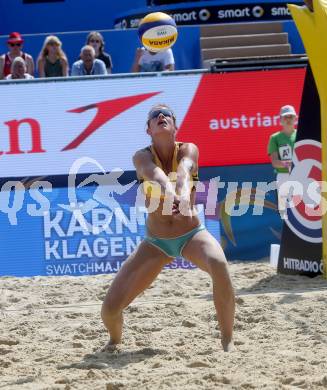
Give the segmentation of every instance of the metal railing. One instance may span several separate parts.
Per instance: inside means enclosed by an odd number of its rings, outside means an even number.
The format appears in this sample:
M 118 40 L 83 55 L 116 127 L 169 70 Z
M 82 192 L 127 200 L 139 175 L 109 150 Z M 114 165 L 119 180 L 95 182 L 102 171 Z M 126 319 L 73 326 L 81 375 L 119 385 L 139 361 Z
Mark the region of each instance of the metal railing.
M 256 70 L 266 70 L 277 69 L 298 68 L 305 67 L 308 63 L 308 57 L 305 55 L 289 55 L 285 56 L 281 56 L 245 58 L 227 58 L 214 60 L 210 64 L 210 69 L 200 69 L 172 71 L 156 72 L 126 73 L 104 75 L 100 75 L 90 76 L 92 75 L 45 78 L 26 79 L 4 80 L 0 80 L 0 89 L 1 85 L 16 84 L 24 84 L 60 82 L 89 81 L 93 80 L 130 78 L 151 77 L 174 77 L 182 75 L 186 75 L 212 73 L 251 71 Z
M 63 82 L 78 81 L 88 81 L 92 80 L 113 79 L 148 77 L 167 77 L 183 75 L 199 74 L 210 73 L 210 70 L 206 69 L 196 69 L 192 70 L 167 71 L 159 72 L 150 72 L 130 73 L 126 73 L 102 75 L 95 75 L 75 76 L 59 77 L 45 78 L 25 79 L 5 80 L 0 80 L 0 89 L 1 85 L 10 84 L 19 84 L 24 83 L 28 84 L 35 83 Z

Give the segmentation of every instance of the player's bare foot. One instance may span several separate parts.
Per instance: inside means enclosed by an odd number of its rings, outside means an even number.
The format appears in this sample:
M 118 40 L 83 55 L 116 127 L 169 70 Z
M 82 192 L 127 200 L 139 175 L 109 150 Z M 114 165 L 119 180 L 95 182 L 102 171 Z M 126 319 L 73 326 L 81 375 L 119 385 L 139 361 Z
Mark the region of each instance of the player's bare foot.
M 236 350 L 236 348 L 234 344 L 233 340 L 221 340 L 221 342 L 224 352 L 232 352 Z
M 115 343 L 110 340 L 101 350 L 101 352 L 111 352 L 118 351 L 119 349 L 119 344 L 117 343 Z

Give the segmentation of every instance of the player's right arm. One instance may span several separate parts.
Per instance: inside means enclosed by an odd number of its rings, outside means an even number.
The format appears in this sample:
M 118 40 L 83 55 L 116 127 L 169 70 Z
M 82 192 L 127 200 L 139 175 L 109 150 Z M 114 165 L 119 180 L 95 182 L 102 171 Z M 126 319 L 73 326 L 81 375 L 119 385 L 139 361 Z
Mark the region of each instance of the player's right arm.
M 137 175 L 138 177 L 142 177 L 146 180 L 151 182 L 155 182 L 156 184 L 160 185 L 162 194 L 170 195 L 175 196 L 175 190 L 171 182 L 165 172 L 153 162 L 152 155 L 149 151 L 145 150 L 137 151 L 133 157 L 133 162 L 136 169 Z

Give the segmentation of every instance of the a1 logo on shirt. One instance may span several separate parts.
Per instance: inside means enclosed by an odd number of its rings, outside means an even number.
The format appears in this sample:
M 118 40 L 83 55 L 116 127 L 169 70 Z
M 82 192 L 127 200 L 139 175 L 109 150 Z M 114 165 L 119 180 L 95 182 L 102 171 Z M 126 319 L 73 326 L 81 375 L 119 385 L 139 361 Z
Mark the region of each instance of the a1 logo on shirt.
M 285 160 L 291 160 L 292 158 L 292 149 L 290 145 L 283 145 L 279 147 L 279 152 L 280 158 L 282 161 Z

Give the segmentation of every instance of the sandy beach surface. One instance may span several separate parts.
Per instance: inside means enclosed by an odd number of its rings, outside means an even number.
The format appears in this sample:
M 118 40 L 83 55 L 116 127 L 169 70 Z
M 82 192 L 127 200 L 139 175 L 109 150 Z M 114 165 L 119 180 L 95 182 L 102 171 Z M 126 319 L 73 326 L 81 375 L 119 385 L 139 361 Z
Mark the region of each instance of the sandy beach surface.
M 114 275 L 103 275 L 80 277 L 45 277 L 23 278 L 1 277 L 0 293 L 0 389 L 66 389 L 104 390 L 133 389 L 297 389 L 327 389 L 327 282 L 320 277 L 313 279 L 304 277 L 277 275 L 267 262 L 252 263 L 231 263 L 230 267 L 237 295 L 237 306 L 235 330 L 235 343 L 238 350 L 230 354 L 222 352 L 211 292 L 211 282 L 206 274 L 198 270 L 165 270 L 145 293 L 138 297 L 126 311 L 124 341 L 120 348 L 112 353 L 98 351 L 109 339 L 100 319 L 101 302 Z

